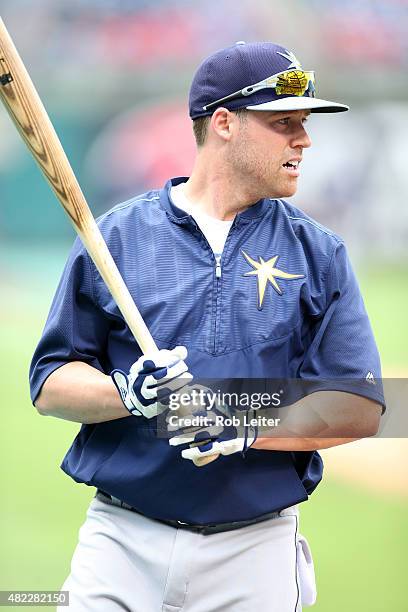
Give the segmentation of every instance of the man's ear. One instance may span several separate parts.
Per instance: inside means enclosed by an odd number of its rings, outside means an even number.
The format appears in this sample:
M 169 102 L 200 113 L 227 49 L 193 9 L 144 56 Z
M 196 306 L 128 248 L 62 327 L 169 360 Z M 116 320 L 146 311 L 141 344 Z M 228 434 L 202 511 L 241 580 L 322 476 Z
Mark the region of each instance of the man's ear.
M 225 141 L 229 141 L 231 139 L 235 124 L 238 118 L 226 108 L 218 107 L 211 117 L 211 127 L 218 136 Z

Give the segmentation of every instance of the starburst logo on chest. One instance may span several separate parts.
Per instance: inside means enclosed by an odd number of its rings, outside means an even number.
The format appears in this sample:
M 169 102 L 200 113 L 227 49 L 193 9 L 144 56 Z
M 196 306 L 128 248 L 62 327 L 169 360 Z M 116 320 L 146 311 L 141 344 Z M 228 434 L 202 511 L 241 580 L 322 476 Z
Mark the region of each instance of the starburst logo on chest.
M 294 274 L 286 272 L 276 267 L 279 255 L 276 255 L 266 261 L 259 255 L 259 261 L 254 261 L 243 249 L 241 252 L 248 263 L 252 266 L 253 270 L 244 273 L 244 276 L 257 276 L 258 296 L 258 309 L 261 311 L 268 282 L 272 285 L 273 289 L 281 296 L 283 292 L 276 279 L 292 280 L 304 278 L 305 274 Z

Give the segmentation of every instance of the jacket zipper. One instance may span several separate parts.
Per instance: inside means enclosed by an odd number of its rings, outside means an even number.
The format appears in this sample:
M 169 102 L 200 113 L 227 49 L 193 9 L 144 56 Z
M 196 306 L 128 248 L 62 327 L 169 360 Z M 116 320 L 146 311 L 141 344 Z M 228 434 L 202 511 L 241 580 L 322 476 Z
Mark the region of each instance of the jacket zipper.
M 215 265 L 215 270 L 216 278 L 219 279 L 220 279 L 222 275 L 221 260 L 221 255 L 217 255 L 219 256 L 215 256 L 216 266 Z
M 221 263 L 222 255 L 215 256 L 210 246 L 208 241 L 203 233 L 194 219 L 192 219 L 196 229 L 201 235 L 202 239 L 206 242 L 215 261 L 215 277 L 216 281 L 215 302 L 213 310 L 214 319 L 213 330 L 213 340 L 212 344 L 213 352 L 216 353 L 217 346 L 218 318 L 219 301 L 221 288 L 222 268 Z M 231 234 L 236 224 L 236 219 L 234 219 L 225 243 L 223 253 L 225 253 L 227 245 L 229 242 Z
M 216 281 L 215 304 L 213 336 L 213 352 L 216 353 L 217 345 L 218 318 L 218 312 L 220 291 L 221 279 L 222 275 L 221 260 L 221 255 L 215 256 L 214 254 L 215 260 L 215 275 Z
M 220 327 L 219 314 L 219 303 L 221 290 L 222 268 L 221 263 L 222 255 L 216 256 L 214 254 L 215 262 L 216 262 L 215 267 L 216 289 L 215 302 L 215 310 L 214 325 L 213 329 L 214 337 L 212 345 L 213 349 L 213 353 L 216 354 L 217 350 L 217 335 Z M 232 224 L 225 242 L 223 252 L 224 257 L 227 252 L 232 233 L 233 233 L 236 227 L 236 217 Z

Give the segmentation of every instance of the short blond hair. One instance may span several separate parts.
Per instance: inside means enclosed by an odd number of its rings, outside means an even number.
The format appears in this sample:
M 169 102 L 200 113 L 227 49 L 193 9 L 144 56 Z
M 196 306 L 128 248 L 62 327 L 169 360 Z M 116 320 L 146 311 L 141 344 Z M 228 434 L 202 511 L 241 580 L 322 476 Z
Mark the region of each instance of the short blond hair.
M 197 118 L 193 120 L 193 131 L 196 142 L 197 147 L 202 147 L 205 143 L 206 138 L 208 131 L 208 127 L 212 116 L 203 116 Z M 243 108 L 232 111 L 238 116 L 240 120 L 243 120 L 246 116 L 248 112 L 247 108 Z

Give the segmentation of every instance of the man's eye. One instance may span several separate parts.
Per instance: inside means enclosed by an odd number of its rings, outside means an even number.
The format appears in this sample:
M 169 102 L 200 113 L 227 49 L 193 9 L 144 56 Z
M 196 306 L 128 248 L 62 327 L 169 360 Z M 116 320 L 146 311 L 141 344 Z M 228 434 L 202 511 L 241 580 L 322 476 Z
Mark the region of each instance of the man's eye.
M 278 123 L 284 125 L 288 125 L 289 121 L 289 118 L 283 118 L 278 121 Z

